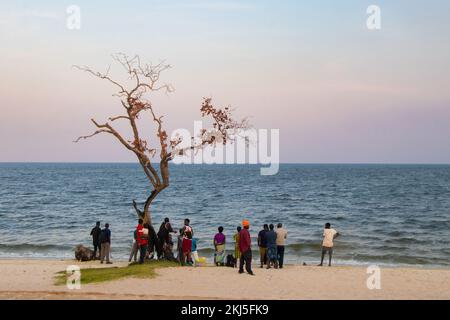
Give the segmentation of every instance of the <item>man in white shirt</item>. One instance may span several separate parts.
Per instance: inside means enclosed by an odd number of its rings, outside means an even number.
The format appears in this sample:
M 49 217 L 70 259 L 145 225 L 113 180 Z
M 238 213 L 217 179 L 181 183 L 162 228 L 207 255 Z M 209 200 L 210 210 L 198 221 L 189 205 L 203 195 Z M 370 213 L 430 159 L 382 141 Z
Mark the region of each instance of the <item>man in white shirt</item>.
M 339 234 L 336 230 L 331 228 L 331 224 L 326 222 L 323 234 L 323 235 L 321 262 L 318 266 L 322 266 L 325 255 L 327 251 L 329 255 L 329 266 L 331 266 L 331 264 L 333 249 L 334 244 L 333 241 L 335 238 L 339 236 Z
M 283 268 L 284 257 L 285 245 L 285 241 L 287 237 L 287 230 L 283 228 L 282 223 L 278 223 L 276 231 L 277 236 L 276 240 L 277 248 L 277 254 L 278 266 L 280 269 Z

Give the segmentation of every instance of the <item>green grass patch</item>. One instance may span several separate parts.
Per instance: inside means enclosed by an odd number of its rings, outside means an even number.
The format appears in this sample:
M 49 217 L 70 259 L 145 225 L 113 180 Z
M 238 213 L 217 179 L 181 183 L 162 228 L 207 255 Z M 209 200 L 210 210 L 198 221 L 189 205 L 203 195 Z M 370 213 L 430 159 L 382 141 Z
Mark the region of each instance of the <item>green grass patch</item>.
M 132 263 L 125 267 L 88 268 L 81 269 L 81 284 L 86 284 L 103 282 L 117 280 L 119 279 L 132 277 L 137 278 L 153 278 L 156 274 L 155 270 L 159 268 L 174 267 L 180 266 L 179 264 L 174 262 L 153 260 L 145 263 L 144 264 Z M 67 276 L 66 271 L 57 272 L 55 283 L 57 285 L 65 285 L 67 281 Z

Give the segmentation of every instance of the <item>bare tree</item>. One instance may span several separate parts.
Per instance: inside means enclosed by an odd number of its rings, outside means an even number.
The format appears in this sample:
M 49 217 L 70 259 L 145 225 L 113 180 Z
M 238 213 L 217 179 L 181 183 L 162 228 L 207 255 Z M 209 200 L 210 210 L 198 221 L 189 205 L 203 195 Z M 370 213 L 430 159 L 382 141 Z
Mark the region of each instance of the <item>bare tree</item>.
M 169 186 L 169 162 L 177 155 L 184 155 L 189 149 L 194 151 L 209 145 L 220 143 L 225 144 L 233 139 L 230 130 L 249 127 L 246 119 L 239 122 L 233 121 L 231 107 L 219 108 L 213 107 L 211 98 L 204 98 L 200 111 L 202 117 L 207 117 L 211 119 L 213 128 L 213 133 L 203 129 L 199 138 L 195 144 L 191 144 L 188 148 L 180 148 L 181 138 L 170 140 L 163 126 L 162 116 L 156 115 L 152 103 L 146 98 L 151 92 L 162 91 L 169 94 L 175 89 L 169 84 L 160 84 L 160 74 L 171 66 L 161 62 L 155 65 L 142 63 L 138 55 L 131 57 L 121 53 L 112 56 L 115 61 L 126 70 L 130 84 L 124 84 L 111 78 L 109 74 L 109 68 L 105 73 L 97 72 L 86 66 L 73 66 L 78 69 L 89 73 L 98 78 L 108 81 L 117 88 L 117 92 L 113 95 L 118 97 L 122 106 L 125 110 L 124 114 L 109 117 L 107 122 L 101 123 L 91 119 L 97 130 L 91 134 L 78 137 L 75 142 L 92 137 L 101 133 L 106 133 L 114 136 L 121 145 L 135 154 L 143 170 L 151 185 L 151 191 L 144 204 L 142 210 L 138 208 L 137 203 L 133 199 L 133 205 L 139 217 L 143 218 L 145 222 L 152 224 L 150 208 L 152 202 L 158 194 Z M 140 116 L 144 111 L 149 111 L 150 119 L 156 126 L 156 142 L 151 142 L 141 136 L 137 123 Z M 129 140 L 121 133 L 113 127 L 112 122 L 122 120 L 128 122 L 132 132 L 132 136 Z M 151 162 L 159 149 L 159 164 Z

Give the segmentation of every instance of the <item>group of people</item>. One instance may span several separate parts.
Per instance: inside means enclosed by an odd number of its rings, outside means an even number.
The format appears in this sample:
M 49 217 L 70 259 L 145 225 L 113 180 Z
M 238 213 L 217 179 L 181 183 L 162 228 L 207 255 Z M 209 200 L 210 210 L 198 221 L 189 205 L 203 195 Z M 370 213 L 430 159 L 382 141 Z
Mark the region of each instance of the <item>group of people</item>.
M 263 268 L 265 264 L 268 269 L 272 267 L 277 268 L 283 268 L 285 241 L 287 237 L 287 230 L 283 228 L 282 224 L 278 223 L 276 231 L 273 224 L 264 224 L 263 229 L 258 234 L 257 240 L 259 249 L 261 268 Z M 236 260 L 239 260 L 239 273 L 244 273 L 244 265 L 248 274 L 253 275 L 252 266 L 251 268 L 252 261 L 251 238 L 249 230 L 250 228 L 250 224 L 248 220 L 243 220 L 242 225 L 237 227 L 237 232 L 234 236 L 235 244 L 236 242 L 235 253 Z
M 268 269 L 272 267 L 277 268 L 283 268 L 285 242 L 287 237 L 287 230 L 283 228 L 282 224 L 278 223 L 276 231 L 273 224 L 264 224 L 263 229 L 258 234 L 258 244 L 260 256 L 261 268 L 263 268 L 265 264 Z M 246 270 L 249 274 L 253 274 L 251 266 L 252 257 L 251 244 L 251 237 L 249 232 L 250 224 L 248 220 L 244 220 L 242 223 L 242 227 L 238 225 L 237 230 L 233 237 L 235 244 L 234 257 L 239 263 L 239 272 L 243 274 L 245 264 Z M 214 261 L 216 265 L 221 266 L 225 265 L 226 249 L 226 237 L 223 233 L 224 229 L 221 225 L 218 229 L 218 233 L 214 237 L 213 242 L 215 250 L 214 255 Z
M 258 234 L 258 244 L 260 256 L 260 267 L 263 268 L 265 264 L 269 270 L 271 267 L 283 269 L 285 246 L 285 242 L 287 238 L 287 231 L 281 223 L 277 223 L 276 231 L 273 224 L 268 225 L 264 224 L 263 228 Z M 239 273 L 244 273 L 244 265 L 248 274 L 253 275 L 251 264 L 252 260 L 251 239 L 249 231 L 250 225 L 248 220 L 243 220 L 242 227 L 238 227 L 234 238 L 236 242 L 235 255 L 239 260 Z M 329 256 L 328 266 L 331 266 L 332 254 L 333 253 L 334 239 L 340 235 L 336 230 L 332 228 L 330 223 L 326 223 L 323 232 L 321 263 L 317 266 L 322 266 L 326 252 Z
M 157 233 L 150 224 L 144 224 L 142 219 L 139 219 L 138 224 L 134 232 L 134 240 L 129 259 L 130 263 L 133 257 L 135 262 L 137 261 L 137 254 L 139 250 L 139 263 L 144 263 L 145 259 L 153 259 L 156 253 L 157 259 L 165 259 L 171 261 L 178 261 L 182 264 L 192 264 L 191 252 L 193 247 L 196 247 L 196 243 L 193 237 L 193 231 L 189 219 L 185 219 L 183 228 L 179 229 L 178 242 L 178 256 L 174 257 L 173 250 L 174 245 L 172 235 L 178 233 L 173 229 L 169 218 L 165 218 L 161 224 Z
M 193 264 L 192 251 L 196 257 L 196 239 L 193 239 L 193 231 L 189 219 L 185 219 L 183 228 L 179 229 L 178 242 L 178 256 L 174 257 L 173 250 L 174 244 L 172 238 L 172 234 L 176 234 L 171 225 L 169 218 L 165 218 L 156 234 L 152 224 L 144 223 L 143 219 L 139 219 L 136 227 L 133 233 L 133 242 L 129 258 L 130 263 L 133 258 L 136 263 L 139 255 L 139 263 L 143 263 L 147 259 L 153 259 L 156 253 L 157 259 L 164 259 L 172 261 L 178 261 L 183 264 Z M 90 233 L 92 237 L 94 250 L 93 253 L 93 259 L 100 259 L 101 264 L 106 260 L 106 264 L 113 264 L 110 260 L 111 236 L 111 231 L 107 222 L 102 230 L 100 226 L 100 221 L 97 221 L 95 226 Z
M 285 241 L 287 237 L 287 230 L 283 228 L 282 224 L 278 222 L 276 230 L 274 230 L 274 224 L 264 224 L 263 228 L 258 234 L 258 244 L 260 256 L 260 267 L 263 268 L 265 264 L 269 270 L 272 266 L 276 269 L 279 268 L 283 268 L 285 245 Z
M 95 227 L 91 230 L 90 234 L 92 237 L 94 250 L 93 255 L 94 259 L 100 258 L 102 265 L 105 259 L 107 264 L 113 264 L 110 260 L 111 233 L 111 229 L 110 231 L 109 226 L 108 222 L 104 225 L 104 229 L 101 229 L 100 225 L 100 221 L 97 221 Z M 97 249 L 99 254 L 97 258 Z
M 194 236 L 194 232 L 189 219 L 184 219 L 184 224 L 177 236 L 177 257 L 173 252 L 174 243 L 173 238 L 177 233 L 172 227 L 169 218 L 165 218 L 156 233 L 151 224 L 144 223 L 143 219 L 138 219 L 138 224 L 133 233 L 133 243 L 129 258 L 130 263 L 133 258 L 136 263 L 139 252 L 139 263 L 143 264 L 146 259 L 153 259 L 156 253 L 157 258 L 178 262 L 182 265 L 195 265 L 199 260 L 197 249 L 197 240 Z M 262 230 L 258 232 L 257 243 L 259 248 L 260 268 L 283 268 L 284 260 L 285 244 L 288 232 L 280 222 L 276 227 L 272 224 L 264 224 Z M 244 265 L 247 272 L 253 276 L 252 265 L 252 257 L 250 229 L 250 224 L 248 220 L 242 220 L 242 226 L 237 226 L 237 231 L 233 236 L 235 247 L 233 259 L 239 262 L 239 273 L 244 273 Z M 98 257 L 102 263 L 106 260 L 106 264 L 110 264 L 111 231 L 107 222 L 104 229 L 100 229 L 100 221 L 97 221 L 96 225 L 91 231 L 94 249 L 94 256 L 97 260 L 97 250 L 99 253 Z M 221 225 L 213 238 L 214 252 L 214 263 L 218 266 L 225 266 L 226 252 L 226 237 L 224 233 L 224 229 Z M 328 253 L 329 259 L 328 265 L 331 266 L 331 262 L 334 245 L 333 241 L 339 234 L 336 230 L 331 228 L 330 223 L 326 223 L 323 233 L 321 261 L 319 266 L 323 265 L 324 256 Z

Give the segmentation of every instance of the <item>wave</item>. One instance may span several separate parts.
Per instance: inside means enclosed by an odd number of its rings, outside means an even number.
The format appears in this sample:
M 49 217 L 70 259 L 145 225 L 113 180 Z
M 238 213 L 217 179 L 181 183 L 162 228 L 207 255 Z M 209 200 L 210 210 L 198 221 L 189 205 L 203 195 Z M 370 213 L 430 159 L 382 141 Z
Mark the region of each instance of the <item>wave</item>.
M 15 252 L 33 251 L 40 252 L 52 251 L 56 250 L 60 251 L 71 250 L 76 247 L 74 246 L 61 245 L 47 244 L 35 244 L 25 243 L 22 243 L 18 244 L 0 244 L 0 251 Z
M 421 240 L 416 238 L 408 237 L 399 237 L 401 238 L 389 239 L 385 240 L 386 243 L 391 244 L 406 244 L 404 245 L 413 244 L 429 244 L 429 241 Z
M 394 254 L 389 253 L 387 254 L 376 255 L 374 254 L 353 254 L 351 258 L 357 261 L 368 262 L 372 262 L 376 263 L 377 262 L 393 264 L 416 265 L 450 265 L 449 261 L 443 258 L 442 259 L 438 258 L 426 257 L 428 258 L 422 257 L 410 256 L 406 255 Z
M 296 252 L 321 251 L 320 250 L 322 247 L 321 241 L 308 241 L 300 243 L 295 243 L 286 245 L 286 250 Z M 343 251 L 350 251 L 356 249 L 357 249 L 357 247 L 347 242 L 342 242 L 338 244 L 337 243 L 336 247 Z

